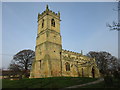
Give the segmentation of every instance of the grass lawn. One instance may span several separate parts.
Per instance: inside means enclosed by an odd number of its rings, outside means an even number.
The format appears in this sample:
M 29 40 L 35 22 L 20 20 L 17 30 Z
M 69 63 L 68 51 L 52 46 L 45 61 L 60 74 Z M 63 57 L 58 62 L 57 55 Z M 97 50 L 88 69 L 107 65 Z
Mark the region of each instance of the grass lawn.
M 81 77 L 52 77 L 48 78 L 40 78 L 28 79 L 14 80 L 2 80 L 2 88 L 62 88 L 70 86 L 82 84 L 90 82 L 97 80 L 96 78 L 91 78 L 83 77 L 85 78 Z

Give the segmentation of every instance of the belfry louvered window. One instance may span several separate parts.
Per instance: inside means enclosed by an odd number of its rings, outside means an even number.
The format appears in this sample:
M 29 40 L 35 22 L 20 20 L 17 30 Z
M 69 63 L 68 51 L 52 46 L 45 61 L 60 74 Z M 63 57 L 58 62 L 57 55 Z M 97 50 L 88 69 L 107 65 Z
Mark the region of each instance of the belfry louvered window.
M 55 27 L 55 20 L 53 18 L 51 21 L 51 26 Z
M 42 29 L 44 26 L 44 18 L 42 21 Z

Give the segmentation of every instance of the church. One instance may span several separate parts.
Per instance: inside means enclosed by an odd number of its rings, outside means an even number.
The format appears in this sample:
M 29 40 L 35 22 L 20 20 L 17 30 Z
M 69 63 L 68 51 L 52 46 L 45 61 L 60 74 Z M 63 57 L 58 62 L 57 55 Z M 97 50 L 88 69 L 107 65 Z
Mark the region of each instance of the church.
M 39 14 L 38 15 L 38 30 L 36 39 L 35 56 L 35 57 L 32 64 L 32 68 L 30 74 L 30 78 L 38 78 L 55 77 L 91 77 L 95 78 L 100 77 L 99 69 L 98 68 L 95 59 L 93 58 L 88 57 L 82 54 L 82 51 L 81 53 L 71 52 L 73 51 L 63 50 L 62 47 L 62 43 L 61 39 L 62 37 L 60 31 L 60 12 L 56 13 L 50 10 L 47 4 L 46 9 L 43 13 Z

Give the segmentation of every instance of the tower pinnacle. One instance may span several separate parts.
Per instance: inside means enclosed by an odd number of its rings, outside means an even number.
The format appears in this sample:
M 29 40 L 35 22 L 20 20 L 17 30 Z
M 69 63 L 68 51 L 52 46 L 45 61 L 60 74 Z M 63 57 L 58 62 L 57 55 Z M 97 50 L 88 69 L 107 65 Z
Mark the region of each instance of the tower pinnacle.
M 47 4 L 46 7 L 46 11 L 50 10 L 49 9 Z
M 81 49 L 81 53 L 83 56 L 83 51 Z
M 58 14 L 60 17 L 60 12 L 58 10 Z

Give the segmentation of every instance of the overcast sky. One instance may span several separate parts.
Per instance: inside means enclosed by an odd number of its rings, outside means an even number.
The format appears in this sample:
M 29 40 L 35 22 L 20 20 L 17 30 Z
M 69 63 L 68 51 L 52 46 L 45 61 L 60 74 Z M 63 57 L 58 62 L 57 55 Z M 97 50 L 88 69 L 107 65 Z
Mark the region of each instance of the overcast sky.
M 2 46 L 3 53 L 2 51 L 3 59 L 3 68 L 7 68 L 13 56 L 14 55 L 18 52 L 25 49 L 30 49 L 35 50 L 36 39 L 37 33 L 37 19 L 38 13 L 42 13 L 45 9 L 47 4 L 49 5 L 49 9 L 55 12 L 56 12 L 60 11 L 61 15 L 61 24 L 60 28 L 62 37 L 62 45 L 63 49 L 69 50 L 71 51 L 80 52 L 82 49 L 84 55 L 90 51 L 106 51 L 117 57 L 118 55 L 118 32 L 116 31 L 110 31 L 108 27 L 106 27 L 106 23 L 110 23 L 110 25 L 113 21 L 117 21 L 117 11 L 112 10 L 117 8 L 117 3 L 113 2 L 84 2 L 70 3 L 66 2 L 62 3 L 54 3 L 56 2 L 50 3 L 44 3 L 40 2 L 32 3 L 34 2 L 28 3 L 30 2 L 24 3 L 26 2 L 20 3 L 11 3 L 7 2 L 2 4 L 2 42 L 3 48 Z

